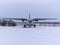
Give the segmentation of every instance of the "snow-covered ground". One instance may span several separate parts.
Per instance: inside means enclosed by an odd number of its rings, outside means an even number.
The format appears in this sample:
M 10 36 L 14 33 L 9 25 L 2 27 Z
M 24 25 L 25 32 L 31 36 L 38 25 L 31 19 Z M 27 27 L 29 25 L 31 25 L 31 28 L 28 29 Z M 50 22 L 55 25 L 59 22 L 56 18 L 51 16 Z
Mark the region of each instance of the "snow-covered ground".
M 4 27 L 0 26 L 0 45 L 60 45 L 60 27 L 43 27 L 29 28 L 23 28 L 18 26 L 14 27 Z

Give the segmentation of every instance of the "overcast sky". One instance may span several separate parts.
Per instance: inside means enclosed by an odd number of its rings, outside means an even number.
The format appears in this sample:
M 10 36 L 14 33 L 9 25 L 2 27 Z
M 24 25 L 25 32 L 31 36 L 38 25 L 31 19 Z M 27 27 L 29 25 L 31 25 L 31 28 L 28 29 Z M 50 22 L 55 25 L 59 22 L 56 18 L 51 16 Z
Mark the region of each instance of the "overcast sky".
M 28 14 L 30 13 L 32 18 L 36 17 L 40 17 L 38 18 L 43 17 L 60 17 L 60 0 L 0 0 L 0 17 L 25 17 L 26 18 L 27 17 L 28 19 Z

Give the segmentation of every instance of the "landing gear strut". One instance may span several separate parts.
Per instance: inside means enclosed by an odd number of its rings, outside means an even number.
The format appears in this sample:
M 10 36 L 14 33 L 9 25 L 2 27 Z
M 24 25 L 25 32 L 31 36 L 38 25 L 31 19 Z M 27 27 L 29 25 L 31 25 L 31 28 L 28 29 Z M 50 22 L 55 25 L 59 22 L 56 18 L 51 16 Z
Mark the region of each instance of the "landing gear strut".
M 32 25 L 28 26 L 31 27 L 31 26 Z

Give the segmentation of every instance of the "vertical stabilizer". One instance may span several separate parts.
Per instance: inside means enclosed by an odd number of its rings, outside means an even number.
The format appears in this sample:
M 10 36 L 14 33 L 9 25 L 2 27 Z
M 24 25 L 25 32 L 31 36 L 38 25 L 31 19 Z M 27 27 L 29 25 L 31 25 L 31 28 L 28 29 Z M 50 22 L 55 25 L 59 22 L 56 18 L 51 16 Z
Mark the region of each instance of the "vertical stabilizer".
M 29 20 L 30 18 L 30 12 L 29 14 Z

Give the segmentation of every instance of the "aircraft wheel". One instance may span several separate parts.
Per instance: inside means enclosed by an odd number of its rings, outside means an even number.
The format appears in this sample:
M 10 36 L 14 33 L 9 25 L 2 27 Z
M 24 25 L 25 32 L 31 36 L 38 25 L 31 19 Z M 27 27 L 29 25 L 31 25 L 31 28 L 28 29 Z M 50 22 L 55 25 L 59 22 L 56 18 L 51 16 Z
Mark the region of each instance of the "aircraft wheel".
M 24 28 L 26 28 L 26 25 L 24 25 Z
M 33 26 L 36 27 L 36 25 Z
M 13 22 L 12 26 L 16 26 L 15 22 L 14 24 Z

